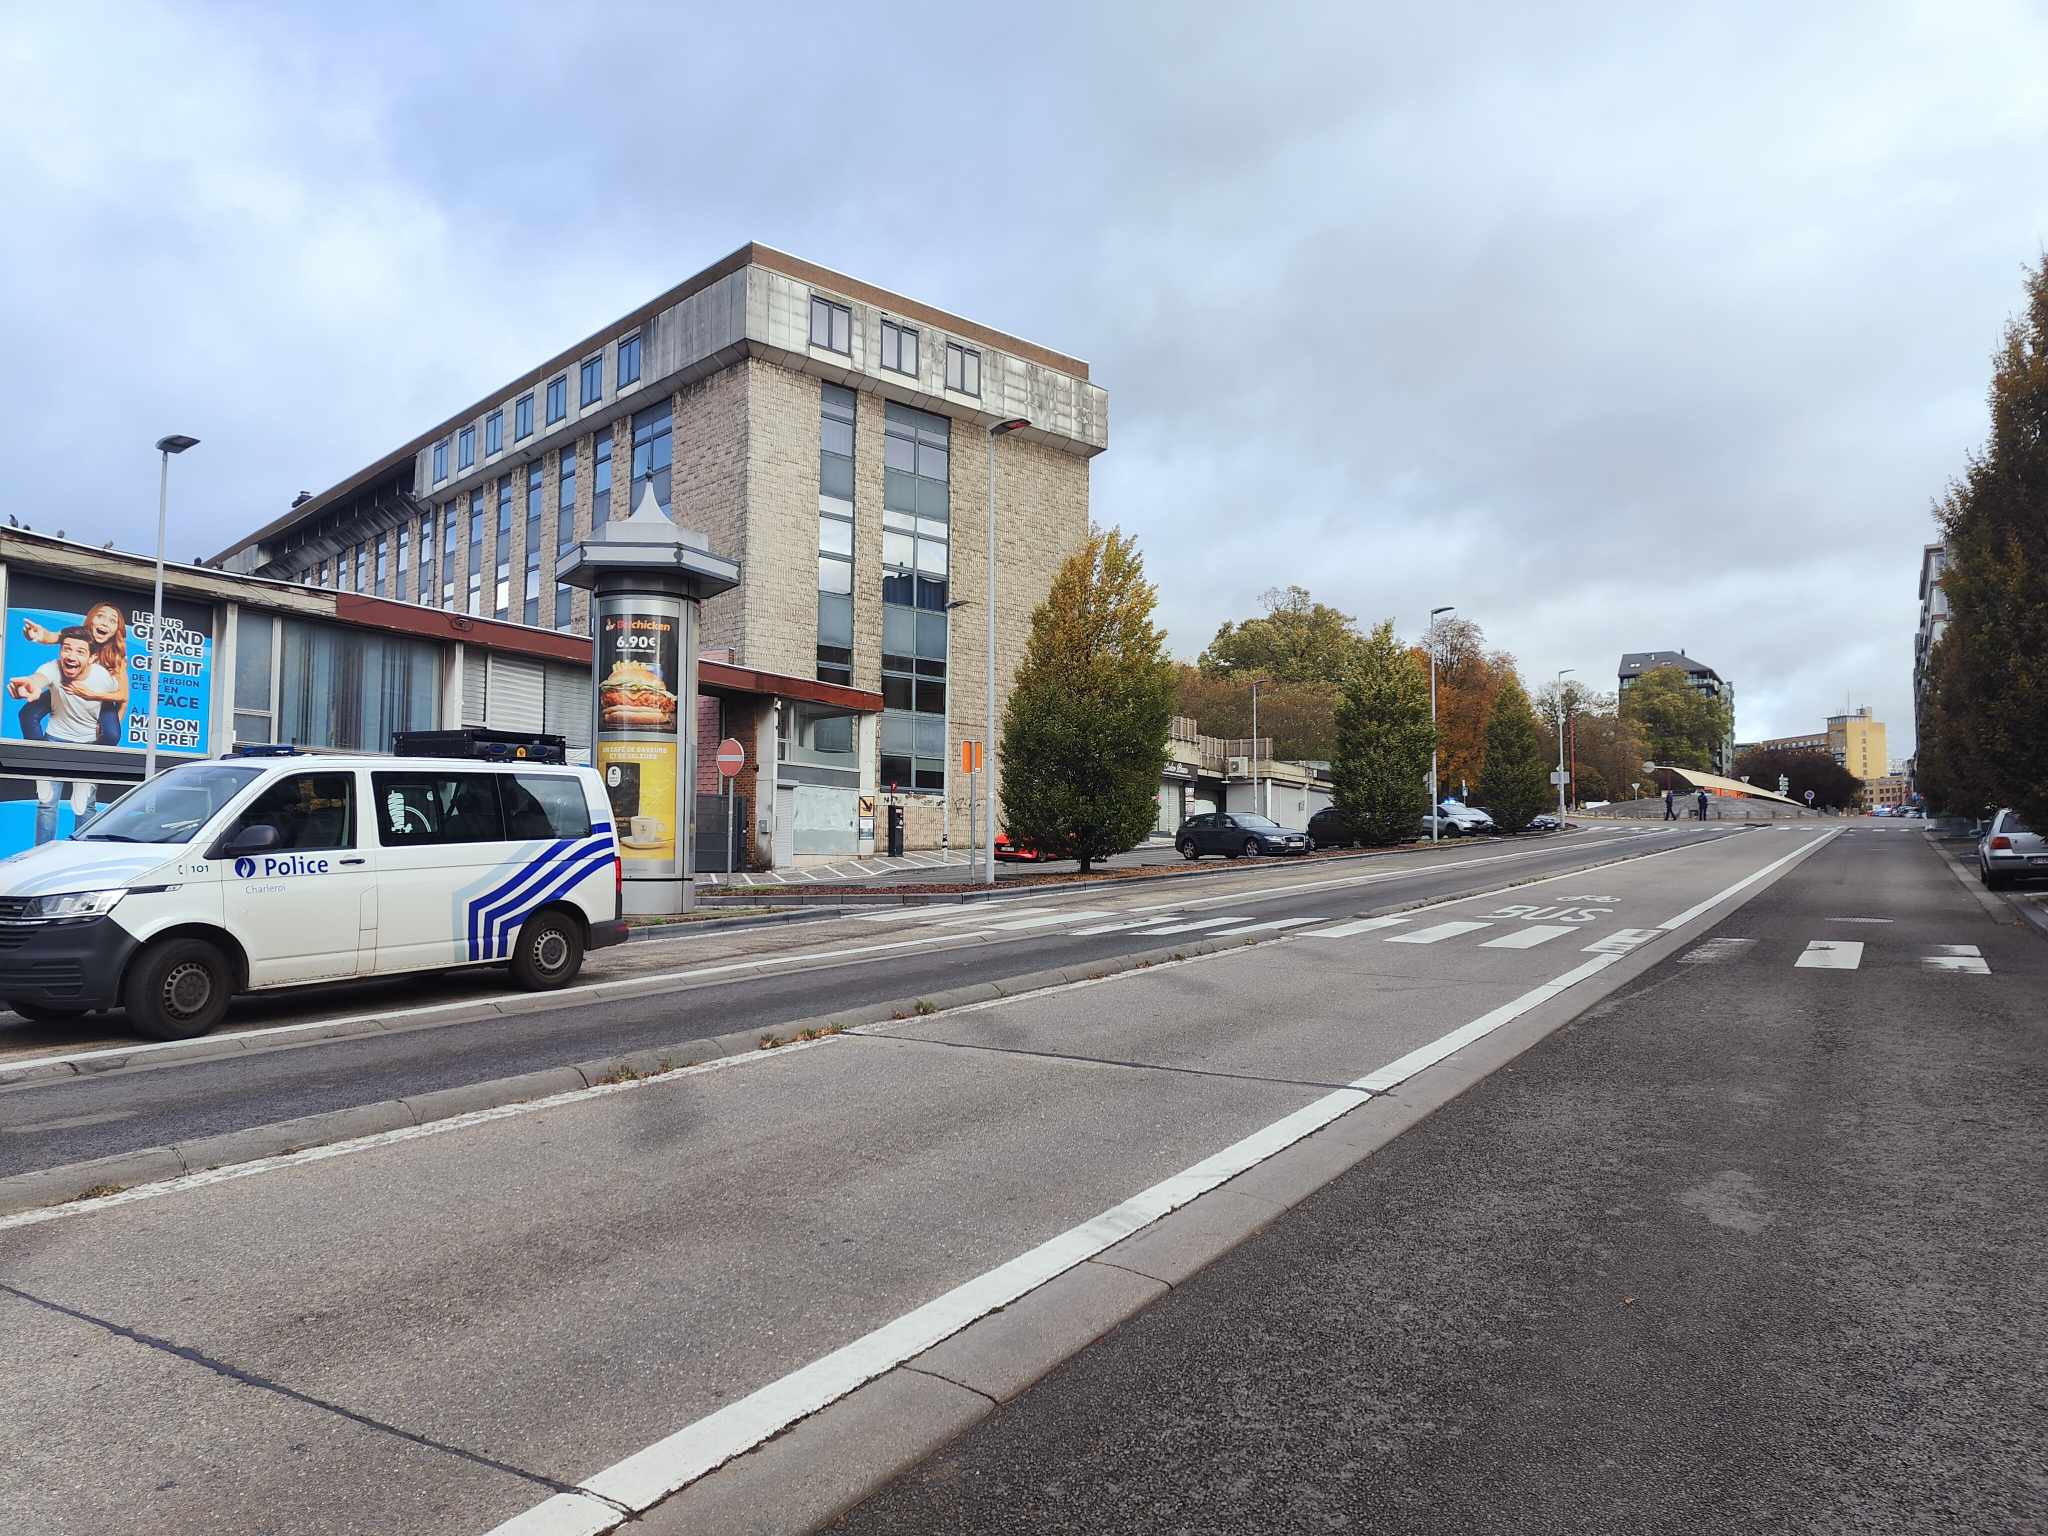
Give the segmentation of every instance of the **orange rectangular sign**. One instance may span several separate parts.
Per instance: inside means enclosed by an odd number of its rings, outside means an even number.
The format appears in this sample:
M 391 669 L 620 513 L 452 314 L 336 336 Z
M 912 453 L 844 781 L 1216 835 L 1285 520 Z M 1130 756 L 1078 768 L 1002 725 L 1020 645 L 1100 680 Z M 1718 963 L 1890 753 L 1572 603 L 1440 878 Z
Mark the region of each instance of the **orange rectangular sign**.
M 982 745 L 977 739 L 963 739 L 961 746 L 961 772 L 971 774 L 981 770 L 983 754 Z

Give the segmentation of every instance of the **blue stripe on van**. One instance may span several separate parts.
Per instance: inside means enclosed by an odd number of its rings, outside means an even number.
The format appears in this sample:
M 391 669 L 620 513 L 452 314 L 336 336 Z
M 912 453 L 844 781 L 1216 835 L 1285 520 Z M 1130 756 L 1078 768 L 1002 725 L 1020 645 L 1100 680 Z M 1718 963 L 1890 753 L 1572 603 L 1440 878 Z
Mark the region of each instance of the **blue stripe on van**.
M 613 857 L 609 846 L 587 850 L 587 855 L 578 862 L 573 858 L 557 862 L 548 872 L 555 879 L 546 889 L 524 901 L 519 907 L 502 912 L 494 919 L 493 930 L 487 937 L 488 958 L 507 958 L 520 925 L 531 913 L 548 904 L 598 872 Z
M 485 958 L 480 952 L 480 923 L 484 913 L 493 903 L 505 898 L 515 891 L 544 865 L 567 852 L 572 845 L 571 840 L 562 839 L 548 843 L 538 855 L 527 860 L 509 877 L 480 896 L 468 900 L 466 914 L 466 938 L 468 958 L 474 960 Z
M 542 854 L 527 862 L 517 873 L 481 897 L 469 903 L 467 918 L 468 957 L 472 960 L 500 959 L 508 928 L 564 888 L 552 885 L 564 868 L 584 860 L 594 867 L 594 863 L 614 856 L 610 837 L 553 843 Z M 550 887 L 549 895 L 536 898 L 534 892 Z

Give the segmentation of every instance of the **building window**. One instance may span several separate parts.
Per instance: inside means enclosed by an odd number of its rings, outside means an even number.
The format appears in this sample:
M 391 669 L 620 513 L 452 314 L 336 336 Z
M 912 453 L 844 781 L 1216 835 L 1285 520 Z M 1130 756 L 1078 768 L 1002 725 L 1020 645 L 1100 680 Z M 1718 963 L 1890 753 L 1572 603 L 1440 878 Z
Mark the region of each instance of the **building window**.
M 455 504 L 451 502 L 444 506 L 444 556 L 451 564 L 457 547 L 458 515 Z
M 851 316 L 849 307 L 814 296 L 811 302 L 811 345 L 847 355 L 851 353 Z
M 281 623 L 277 740 L 301 745 L 388 753 L 394 731 L 433 729 L 439 721 L 441 647 L 435 642 L 286 618 Z
M 472 616 L 480 616 L 479 600 L 481 566 L 484 538 L 484 524 L 485 512 L 483 491 L 479 488 L 471 493 L 469 516 L 467 567 L 469 602 L 467 612 Z
M 816 675 L 821 681 L 852 685 L 852 617 L 854 506 L 853 477 L 856 398 L 852 390 L 829 384 L 822 385 L 819 491 L 819 589 Z
M 884 319 L 881 324 L 881 353 L 880 366 L 885 369 L 911 375 L 918 373 L 918 331 Z
M 558 506 L 557 551 L 558 557 L 575 543 L 576 472 L 577 468 L 576 450 L 572 446 L 561 449 L 558 456 Z
M 501 558 L 511 529 L 514 494 L 512 478 L 508 476 L 500 479 L 497 509 L 497 529 Z
M 355 558 L 355 589 L 358 593 L 367 595 L 370 591 L 369 574 L 370 547 L 367 542 L 356 547 Z
M 434 542 L 435 518 L 429 517 L 421 519 L 418 535 L 419 569 L 417 599 L 421 605 L 432 605 L 435 579 L 434 566 Z
M 632 476 L 628 505 L 630 510 L 638 504 L 644 486 L 652 485 L 657 504 L 666 515 L 670 507 L 672 450 L 672 400 L 665 400 L 658 405 L 636 413 L 633 418 Z
M 521 441 L 533 434 L 534 428 L 534 396 L 529 393 L 518 399 L 515 405 L 515 441 Z
M 487 416 L 485 423 L 485 445 L 484 450 L 487 457 L 501 452 L 503 448 L 503 410 L 495 410 Z
M 448 475 L 448 441 L 444 439 L 433 446 L 433 480 L 437 483 L 445 481 Z
M 602 396 L 602 370 L 603 358 L 601 354 L 584 361 L 581 368 L 580 389 L 580 406 L 586 408 L 600 401 Z
M 481 575 L 479 571 L 472 570 L 468 575 L 466 613 L 472 617 L 482 617 L 481 602 Z
M 553 426 L 566 418 L 566 374 L 549 382 L 546 387 L 546 398 L 547 424 Z
M 458 432 L 457 445 L 457 471 L 466 470 L 475 464 L 475 428 L 466 426 Z
M 389 597 L 389 542 L 388 535 L 380 535 L 376 542 L 374 594 L 381 597 Z
M 344 550 L 336 560 L 336 582 L 337 590 L 347 592 L 352 590 L 351 579 L 351 560 L 348 552 Z
M 397 588 L 395 595 L 402 600 L 405 595 L 405 578 L 407 573 L 410 536 L 410 525 L 400 527 L 396 534 L 395 569 Z
M 949 424 L 946 418 L 889 402 L 885 408 L 884 438 L 882 715 L 880 782 L 922 794 L 942 792 L 945 784 L 946 738 Z
M 638 382 L 641 376 L 642 337 L 638 332 L 621 340 L 618 345 L 616 375 L 617 387 L 621 389 Z
M 981 354 L 977 351 L 949 341 L 946 348 L 946 387 L 950 390 L 979 398 L 981 392 Z
M 612 472 L 613 441 L 609 426 L 597 433 L 595 445 L 592 505 L 590 524 L 593 537 L 609 519 Z
M 494 616 L 502 621 L 509 616 L 509 571 L 513 499 L 513 484 L 510 476 L 500 480 L 497 519 L 495 554 L 496 558 L 496 575 Z
M 557 582 L 555 593 L 555 621 L 553 627 L 559 631 L 571 631 L 574 627 L 573 604 L 573 588 L 566 584 Z

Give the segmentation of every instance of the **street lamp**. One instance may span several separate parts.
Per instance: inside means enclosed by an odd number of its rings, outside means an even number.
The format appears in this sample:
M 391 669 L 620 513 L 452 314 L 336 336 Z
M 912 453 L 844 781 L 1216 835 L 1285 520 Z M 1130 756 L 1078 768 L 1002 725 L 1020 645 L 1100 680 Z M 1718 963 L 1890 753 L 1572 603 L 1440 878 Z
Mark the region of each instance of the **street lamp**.
M 173 433 L 159 439 L 154 445 L 160 454 L 160 491 L 151 628 L 149 640 L 149 702 L 143 778 L 146 782 L 153 775 L 160 729 L 158 717 L 160 663 L 160 638 L 163 626 L 163 598 L 169 457 L 197 445 L 197 438 Z
M 1564 677 L 1576 669 L 1566 668 L 1557 672 L 1558 698 L 1558 743 L 1559 749 L 1557 777 L 1560 828 L 1566 819 L 1565 801 L 1566 797 L 1566 787 L 1564 765 L 1564 745 L 1566 698 L 1562 685 Z
M 1257 725 L 1259 681 L 1256 677 L 1252 680 L 1251 717 L 1252 738 L 1250 743 L 1253 796 L 1253 814 L 1264 815 L 1263 809 L 1260 804 L 1260 782 L 1257 757 L 1259 741 Z
M 996 880 L 995 853 L 996 832 L 994 806 L 996 773 L 996 471 L 994 445 L 996 438 L 1030 425 L 1026 418 L 1010 418 L 988 427 L 988 468 L 986 568 L 986 737 L 984 749 L 987 776 L 983 791 L 986 797 L 986 847 L 984 878 L 992 887 Z
M 1430 823 L 1432 844 L 1439 840 L 1439 806 L 1437 722 L 1437 649 L 1435 641 L 1435 628 L 1437 616 L 1454 611 L 1454 604 L 1430 610 L 1427 637 L 1430 660 L 1430 690 L 1432 737 L 1432 747 L 1430 777 Z

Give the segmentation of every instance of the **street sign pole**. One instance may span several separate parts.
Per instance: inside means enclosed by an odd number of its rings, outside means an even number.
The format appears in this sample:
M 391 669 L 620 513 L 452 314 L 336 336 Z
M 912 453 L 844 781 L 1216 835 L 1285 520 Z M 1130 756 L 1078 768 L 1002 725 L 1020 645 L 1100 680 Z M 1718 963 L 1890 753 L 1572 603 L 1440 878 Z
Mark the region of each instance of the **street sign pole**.
M 737 873 L 739 835 L 736 823 L 734 782 L 745 761 L 745 753 L 742 744 L 735 738 L 728 737 L 721 742 L 716 758 L 717 767 L 724 781 L 728 850 L 728 875 Z

